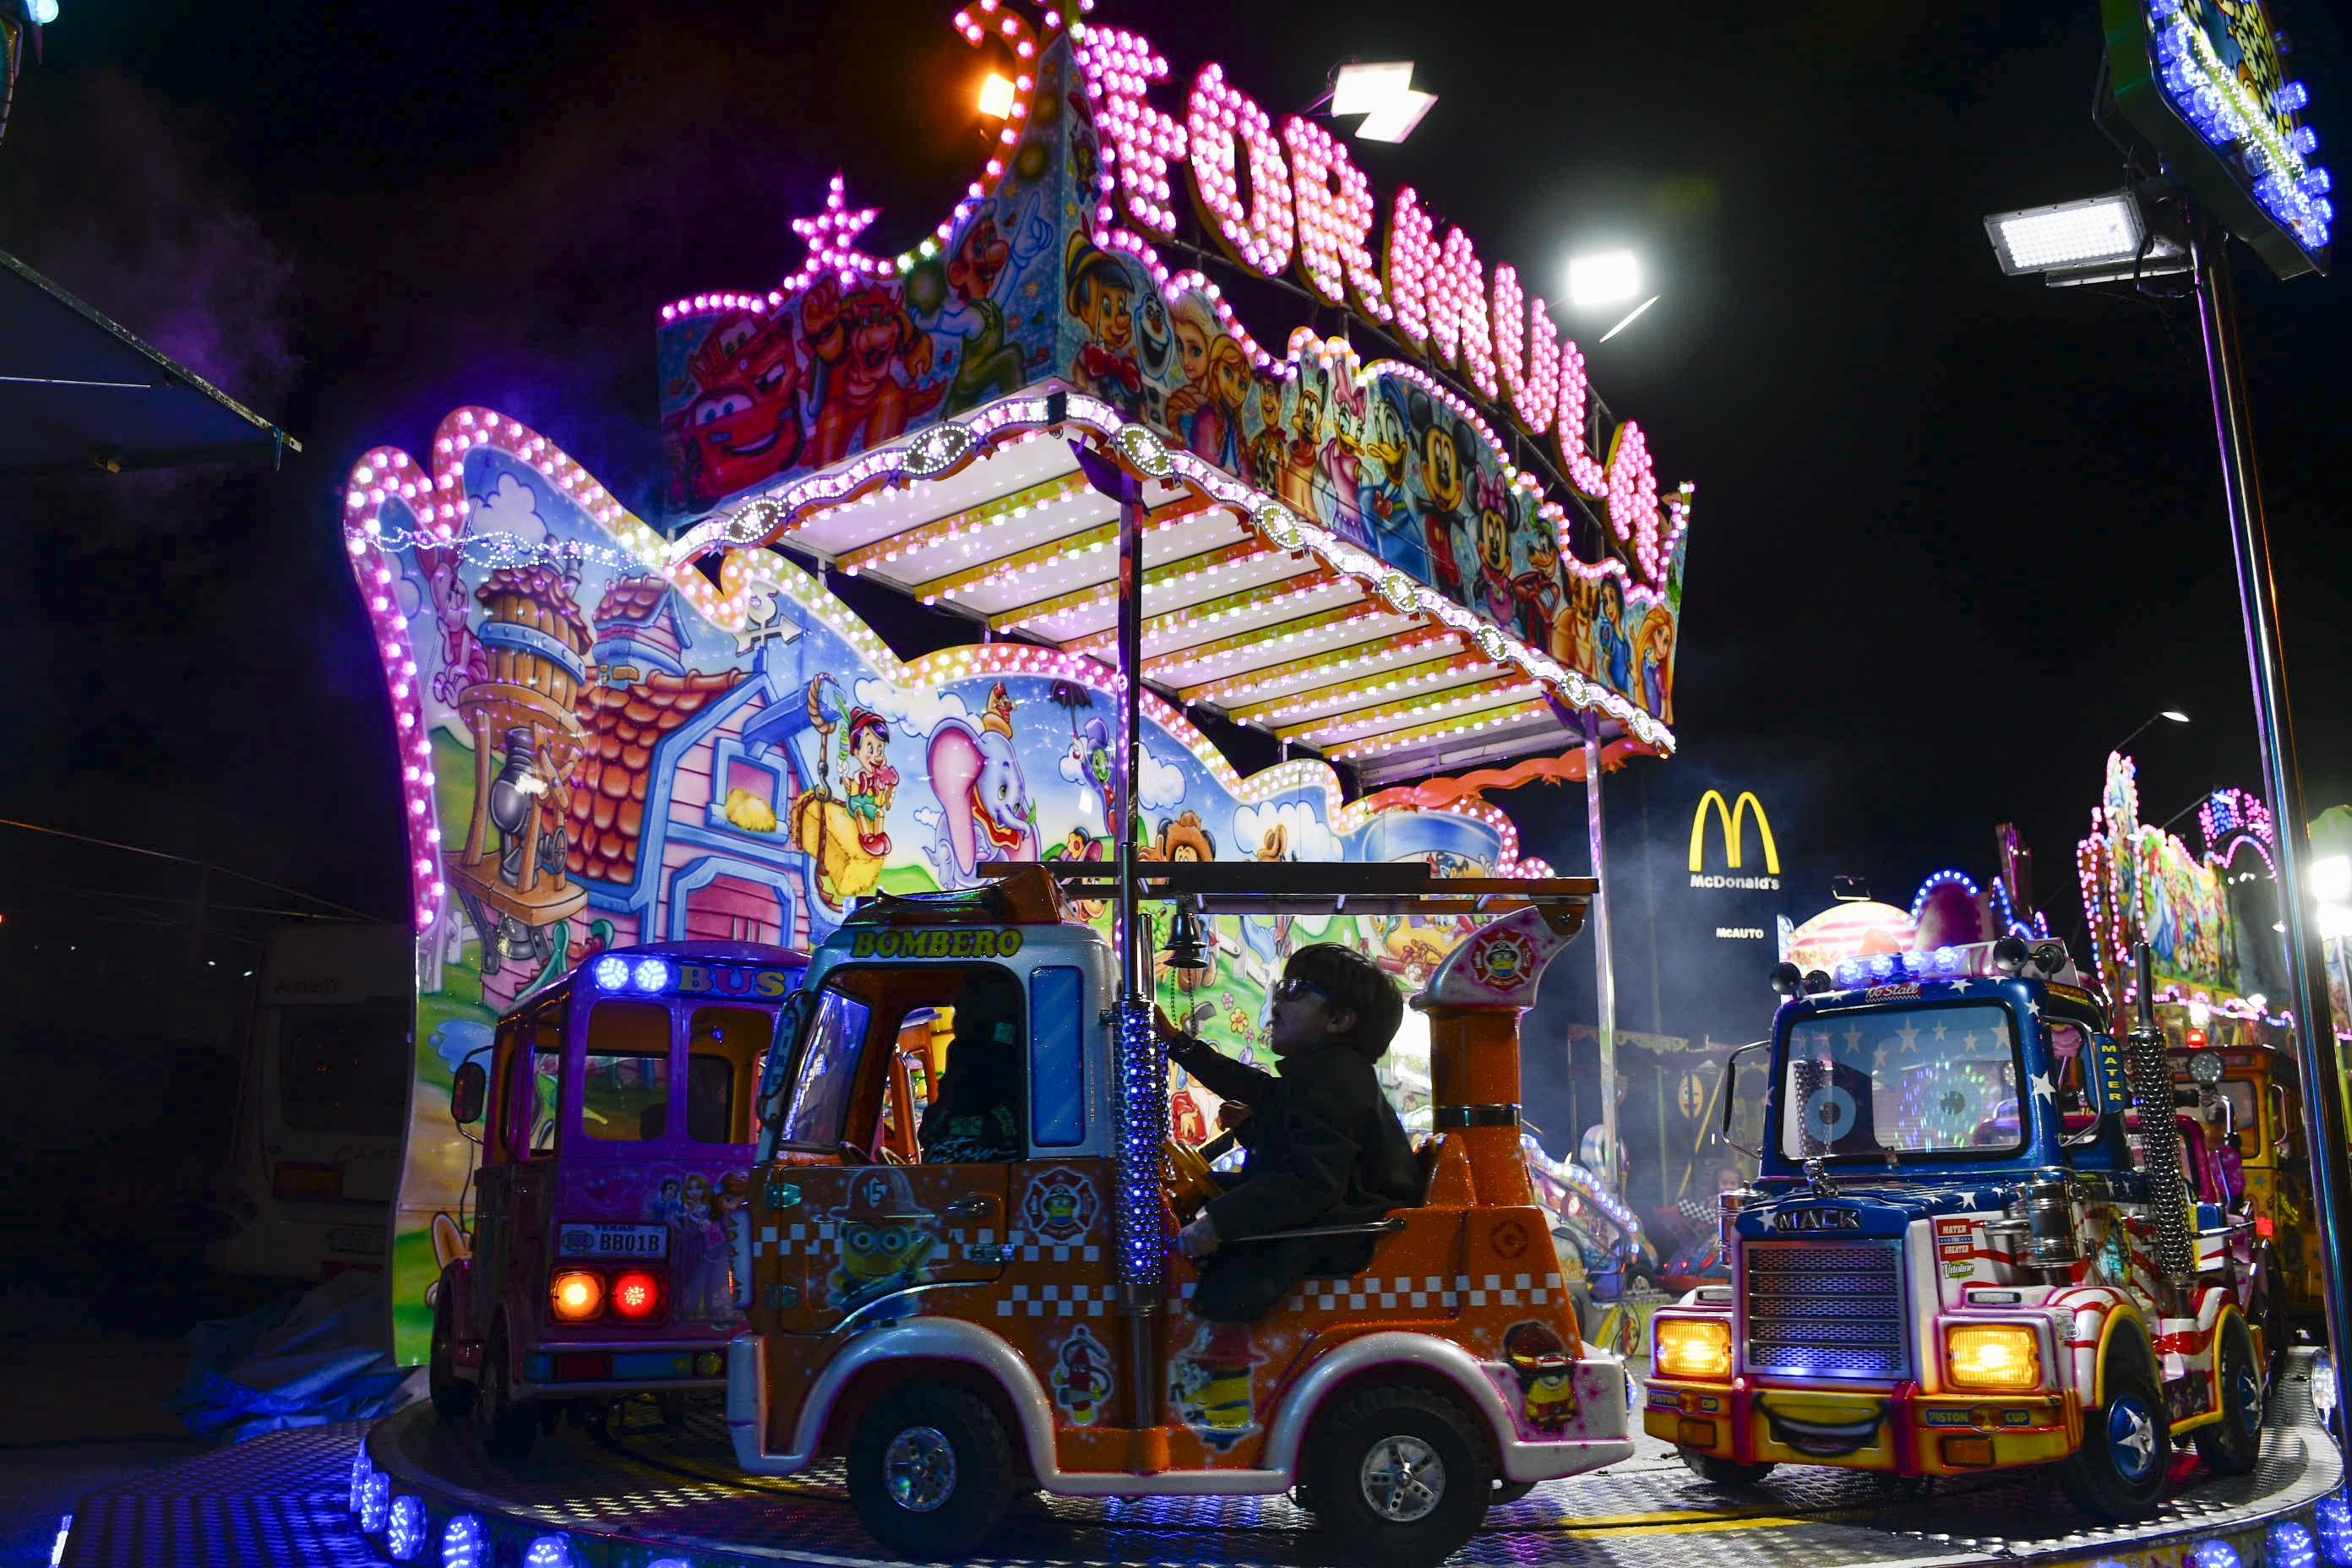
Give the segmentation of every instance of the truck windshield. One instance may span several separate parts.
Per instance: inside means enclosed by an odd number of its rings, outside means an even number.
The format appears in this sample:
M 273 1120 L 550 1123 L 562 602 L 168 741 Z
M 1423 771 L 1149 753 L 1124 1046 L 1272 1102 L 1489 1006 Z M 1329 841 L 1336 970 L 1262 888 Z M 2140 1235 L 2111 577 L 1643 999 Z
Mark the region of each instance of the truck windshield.
M 869 1003 L 829 986 L 819 994 L 814 1013 L 805 1028 L 790 1100 L 776 1131 L 782 1144 L 830 1149 L 844 1137 L 843 1129 L 856 1081 L 856 1063 L 866 1039 L 872 1010 Z
M 1859 1158 L 1884 1159 L 1889 1155 L 2016 1152 L 2024 1143 L 2019 1106 L 2020 1058 L 2013 1024 L 2007 1008 L 1980 1002 L 1833 1013 L 1801 1022 L 1790 1030 L 1783 1089 L 1782 1152 L 1790 1160 Z

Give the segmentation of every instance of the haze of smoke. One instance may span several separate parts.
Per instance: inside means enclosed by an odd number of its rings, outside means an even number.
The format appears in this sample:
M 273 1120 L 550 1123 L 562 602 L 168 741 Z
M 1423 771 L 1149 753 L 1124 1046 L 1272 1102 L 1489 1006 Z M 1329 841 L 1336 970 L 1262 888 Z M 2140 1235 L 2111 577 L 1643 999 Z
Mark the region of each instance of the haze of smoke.
M 292 349 L 291 260 L 264 232 L 232 182 L 205 155 L 205 139 L 131 77 L 114 68 L 45 79 L 37 103 L 19 103 L 0 163 L 0 242 L 45 276 L 266 417 L 277 417 L 300 363 Z M 230 476 L 222 469 L 198 468 L 49 479 L 12 489 L 10 512 L 65 533 L 81 548 L 102 548 L 173 531 L 173 519 L 194 519 Z M 175 567 L 209 565 L 210 552 L 200 550 Z

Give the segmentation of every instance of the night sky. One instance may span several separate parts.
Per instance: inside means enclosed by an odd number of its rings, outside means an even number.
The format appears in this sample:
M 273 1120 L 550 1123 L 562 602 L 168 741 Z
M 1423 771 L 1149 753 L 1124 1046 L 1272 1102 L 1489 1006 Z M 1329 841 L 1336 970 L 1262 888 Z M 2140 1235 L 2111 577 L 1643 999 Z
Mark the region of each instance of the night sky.
M 1554 297 L 1570 252 L 1621 242 L 1645 254 L 1664 300 L 1606 346 L 1604 321 L 1568 321 L 1614 412 L 1643 422 L 1664 479 L 1697 482 L 1675 717 L 1685 768 L 1816 802 L 1800 833 L 1895 897 L 1940 865 L 1990 871 L 1992 824 L 2013 819 L 2038 850 L 2055 926 L 2075 926 L 2072 861 L 2108 747 L 2160 706 L 2195 715 L 2140 737 L 2146 812 L 2154 822 L 2222 783 L 2258 786 L 2245 664 L 2194 316 L 2186 307 L 2051 290 L 1999 273 L 1980 216 L 2115 188 L 2121 163 L 2087 113 L 2101 46 L 2093 0 L 1969 5 L 1872 0 L 1771 5 L 1358 5 L 1119 0 L 1097 14 L 1150 35 L 1183 80 L 1213 58 L 1275 114 L 1307 105 L 1340 58 L 1412 58 L 1440 103 L 1408 144 L 1354 148 L 1382 194 L 1403 183 Z M 102 477 L 1 488 L 0 632 L 10 653 L 0 814 L 227 862 L 394 919 L 403 904 L 387 716 L 335 527 L 340 478 L 368 443 L 420 447 L 447 408 L 482 402 L 543 430 L 646 516 L 657 513 L 653 327 L 662 300 L 702 289 L 766 288 L 802 257 L 786 220 L 815 210 L 831 173 L 884 212 L 867 248 L 888 255 L 930 226 L 983 157 L 975 57 L 946 26 L 946 0 L 524 5 L 67 0 L 0 142 L 0 243 L 288 427 L 307 449 L 275 476 Z M 2339 540 L 2348 325 L 2339 286 L 2312 277 L 2278 284 L 2240 251 L 2241 297 L 2310 802 L 2352 800 L 2352 632 Z M 2342 163 L 2352 34 L 2317 0 L 2279 0 L 2328 159 Z M 1576 832 L 1533 829 L 1572 868 Z M 1798 918 L 1829 900 L 1810 884 L 1790 896 Z

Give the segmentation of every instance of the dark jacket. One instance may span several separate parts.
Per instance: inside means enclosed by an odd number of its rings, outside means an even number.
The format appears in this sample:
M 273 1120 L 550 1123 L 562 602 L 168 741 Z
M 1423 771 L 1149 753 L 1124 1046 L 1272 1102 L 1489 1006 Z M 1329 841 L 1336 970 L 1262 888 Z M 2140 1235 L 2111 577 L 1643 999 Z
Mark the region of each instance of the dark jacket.
M 1249 1152 L 1240 1184 L 1209 1203 L 1206 1209 L 1222 1245 L 1265 1234 L 1309 1226 L 1362 1224 L 1419 1200 L 1419 1164 L 1407 1136 L 1381 1087 L 1372 1062 L 1344 1041 L 1280 1058 L 1276 1074 L 1226 1058 L 1203 1042 L 1187 1039 L 1171 1045 L 1171 1057 L 1213 1092 L 1252 1108 L 1241 1133 Z M 1249 1321 L 1261 1314 L 1302 1278 L 1353 1275 L 1370 1264 L 1374 1238 L 1333 1238 L 1328 1240 L 1223 1247 L 1203 1264 L 1194 1311 L 1212 1321 Z

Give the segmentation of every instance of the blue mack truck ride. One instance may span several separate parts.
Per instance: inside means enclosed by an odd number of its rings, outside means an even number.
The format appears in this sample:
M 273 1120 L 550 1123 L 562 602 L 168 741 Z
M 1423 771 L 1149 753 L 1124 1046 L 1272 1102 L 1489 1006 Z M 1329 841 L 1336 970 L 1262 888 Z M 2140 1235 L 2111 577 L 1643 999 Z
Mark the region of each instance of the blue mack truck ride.
M 2183 1170 L 2182 1140 L 2199 1128 L 2199 1089 L 2175 1089 L 2141 956 L 2138 1023 L 2119 1043 L 2107 1000 L 2087 988 L 2060 942 L 2000 942 L 1865 959 L 1860 985 L 1780 965 L 1772 978 L 1782 997 L 1769 1042 L 1771 1062 L 1757 1184 L 1724 1194 L 1722 1217 L 1732 1282 L 1698 1288 L 1656 1315 L 1643 1423 L 1703 1479 L 1724 1486 L 1753 1482 L 1780 1463 L 1870 1468 L 1909 1479 L 2053 1463 L 2077 1505 L 2108 1521 L 2147 1517 L 2163 1500 L 2176 1445 L 2186 1439 L 2215 1470 L 2245 1473 L 2258 1458 L 2270 1351 L 2260 1325 L 2261 1258 L 2251 1216 L 2199 1199 Z

